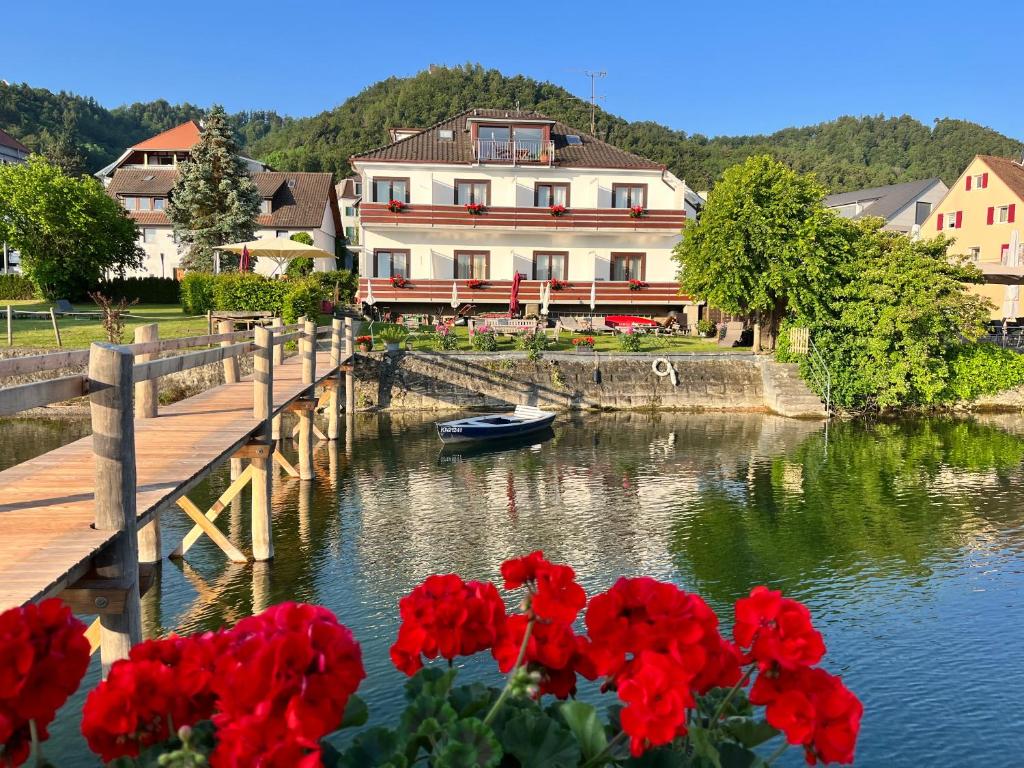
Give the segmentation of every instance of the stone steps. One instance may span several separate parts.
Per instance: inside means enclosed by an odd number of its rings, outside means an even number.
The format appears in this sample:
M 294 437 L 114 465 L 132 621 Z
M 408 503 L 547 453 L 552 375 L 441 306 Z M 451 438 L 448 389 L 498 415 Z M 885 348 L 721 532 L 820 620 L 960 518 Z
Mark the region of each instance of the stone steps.
M 779 363 L 772 360 L 765 360 L 761 362 L 765 404 L 770 410 L 780 415 L 795 418 L 827 418 L 827 412 L 821 400 L 807 385 L 800 376 L 798 364 Z

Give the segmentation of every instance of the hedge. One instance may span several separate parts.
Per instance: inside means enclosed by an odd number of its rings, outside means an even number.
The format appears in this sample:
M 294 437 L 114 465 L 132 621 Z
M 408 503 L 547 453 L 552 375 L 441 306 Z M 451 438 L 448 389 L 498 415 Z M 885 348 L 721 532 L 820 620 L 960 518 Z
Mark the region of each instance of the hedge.
M 299 280 L 273 280 L 259 274 L 245 273 L 229 273 L 217 275 L 190 271 L 181 283 L 181 304 L 185 313 L 195 315 L 213 311 L 271 312 L 284 318 L 285 322 L 290 324 L 303 314 L 313 317 L 318 315 L 321 301 L 330 296 L 323 286 L 323 281 L 316 276 Z
M 209 273 L 199 272 L 187 272 L 183 279 L 180 288 L 180 300 L 184 313 L 191 315 L 205 314 L 209 311 L 214 309 L 214 286 L 217 276 Z
M 326 299 L 333 301 L 336 285 L 338 289 L 338 301 L 342 303 L 350 303 L 354 300 L 358 287 L 358 274 L 348 270 L 337 270 L 324 272 L 315 272 L 310 275 L 311 278 L 319 281 L 324 291 L 324 295 Z
M 36 294 L 34 286 L 28 278 L 20 274 L 0 274 L 0 299 L 19 300 L 36 298 Z
M 180 285 L 178 281 L 172 278 L 165 278 L 152 276 L 142 277 L 116 278 L 112 280 L 101 282 L 98 287 L 98 291 L 115 300 L 123 298 L 129 300 L 137 300 L 141 303 L 147 304 L 179 304 L 180 297 L 179 293 Z

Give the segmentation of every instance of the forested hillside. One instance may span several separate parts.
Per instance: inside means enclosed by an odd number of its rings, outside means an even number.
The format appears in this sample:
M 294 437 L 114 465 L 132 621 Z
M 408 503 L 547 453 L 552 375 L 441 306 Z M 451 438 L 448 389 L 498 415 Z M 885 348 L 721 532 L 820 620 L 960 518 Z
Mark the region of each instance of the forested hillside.
M 971 122 L 943 118 L 930 127 L 911 117 L 845 117 L 815 126 L 786 129 L 770 135 L 709 138 L 672 129 L 653 122 L 630 122 L 598 109 L 597 133 L 600 138 L 665 164 L 697 190 L 709 187 L 725 168 L 755 153 L 772 153 L 799 171 L 815 171 L 834 192 L 939 175 L 949 184 L 976 153 L 1018 156 L 1022 142 Z M 590 106 L 559 86 L 520 76 L 511 77 L 476 65 L 436 69 L 408 78 L 392 78 L 376 83 L 332 110 L 304 119 L 283 118 L 272 112 L 237 113 L 230 118 L 245 152 L 283 170 L 329 170 L 340 176 L 347 174 L 350 155 L 387 143 L 389 126 L 427 127 L 459 111 L 475 107 L 534 109 L 586 131 L 590 123 Z M 108 110 L 88 98 L 20 85 L 0 86 L 0 126 L 35 149 L 43 149 L 63 132 L 72 131 L 91 171 L 105 165 L 130 144 L 188 119 L 201 117 L 202 109 L 190 104 L 172 105 L 162 100 Z

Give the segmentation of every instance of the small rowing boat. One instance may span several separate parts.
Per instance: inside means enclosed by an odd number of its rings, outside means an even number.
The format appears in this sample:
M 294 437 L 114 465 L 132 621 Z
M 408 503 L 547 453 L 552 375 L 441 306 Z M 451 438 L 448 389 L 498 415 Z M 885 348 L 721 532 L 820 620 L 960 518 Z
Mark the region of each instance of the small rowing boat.
M 518 437 L 550 427 L 555 418 L 555 413 L 547 412 L 535 407 L 518 405 L 512 413 L 483 415 L 457 420 L 435 423 L 440 438 L 445 444 L 452 443 L 474 441 L 482 441 Z

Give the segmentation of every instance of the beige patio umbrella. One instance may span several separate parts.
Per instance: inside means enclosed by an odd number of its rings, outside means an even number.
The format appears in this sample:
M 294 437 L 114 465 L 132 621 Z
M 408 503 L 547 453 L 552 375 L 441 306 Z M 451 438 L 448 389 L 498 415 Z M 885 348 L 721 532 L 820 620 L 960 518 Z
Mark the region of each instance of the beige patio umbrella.
M 549 313 L 549 306 L 551 295 L 551 289 L 549 281 L 542 284 L 541 289 L 541 298 L 542 306 L 540 312 L 546 317 Z
M 461 303 L 458 296 L 457 285 L 457 281 L 453 280 L 452 287 L 452 291 L 450 304 L 453 309 L 457 309 Z
M 334 255 L 314 246 L 310 246 L 287 238 L 274 237 L 254 240 L 247 242 L 219 246 L 217 250 L 233 253 L 241 254 L 244 249 L 248 249 L 250 256 L 271 260 L 278 265 L 274 272 L 283 274 L 291 260 L 302 257 L 334 259 Z

